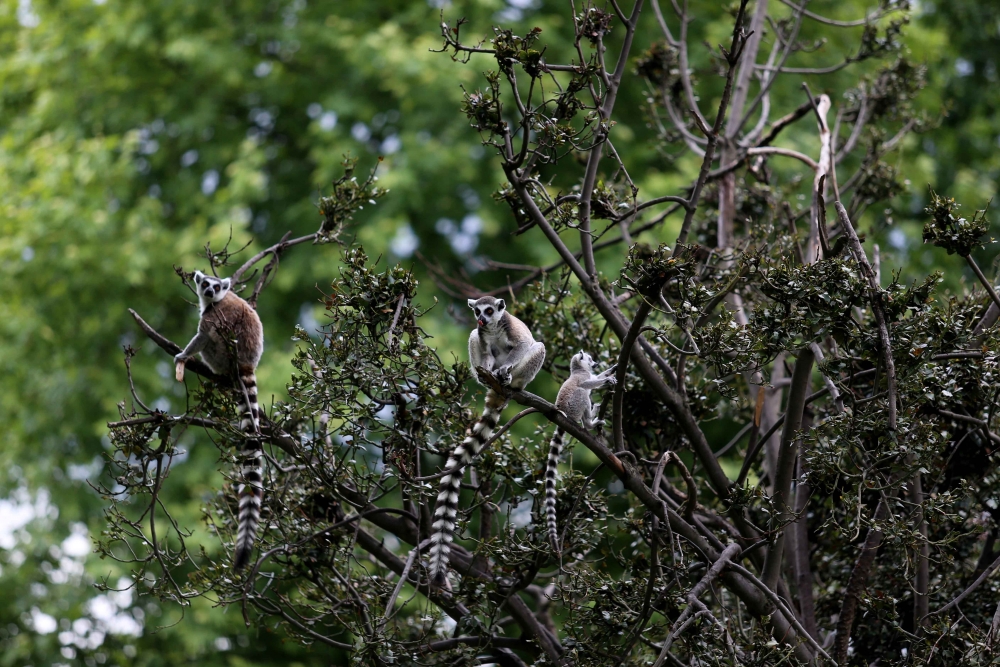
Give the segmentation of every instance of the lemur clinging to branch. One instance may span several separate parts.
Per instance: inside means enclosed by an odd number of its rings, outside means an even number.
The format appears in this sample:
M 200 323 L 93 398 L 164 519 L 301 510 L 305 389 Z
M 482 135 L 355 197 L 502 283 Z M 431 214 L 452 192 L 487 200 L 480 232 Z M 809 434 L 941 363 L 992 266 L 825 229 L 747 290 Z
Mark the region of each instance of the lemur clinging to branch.
M 240 474 L 238 524 L 233 567 L 240 570 L 249 562 L 261 513 L 263 494 L 262 465 L 263 453 L 259 433 L 259 417 L 255 371 L 263 350 L 263 328 L 256 311 L 243 299 L 231 291 L 231 278 L 219 279 L 195 270 L 194 281 L 199 300 L 200 319 L 197 334 L 175 358 L 177 381 L 183 381 L 185 361 L 199 353 L 202 359 L 215 373 L 237 379 L 238 402 L 242 405 L 241 430 L 248 435 L 239 454 L 241 470 Z
M 474 311 L 478 327 L 472 331 L 469 338 L 469 355 L 472 368 L 481 367 L 493 374 L 500 384 L 513 390 L 523 389 L 536 375 L 544 361 L 545 349 L 543 344 L 535 341 L 529 328 L 519 319 L 507 312 L 504 300 L 485 295 L 477 300 L 469 299 L 468 304 Z M 445 583 L 450 550 L 456 524 L 460 486 L 466 468 L 490 438 L 509 399 L 488 388 L 482 416 L 472 427 L 470 433 L 448 458 L 445 469 L 459 468 L 441 479 L 432 526 L 429 570 L 432 581 L 439 585 Z
M 598 407 L 591 402 L 590 395 L 592 390 L 617 383 L 614 374 L 617 363 L 597 376 L 593 373 L 594 361 L 586 352 L 580 351 L 571 358 L 570 369 L 571 375 L 562 385 L 557 395 L 555 406 L 571 420 L 582 423 L 589 430 L 602 426 L 605 421 L 596 419 Z M 558 537 L 556 513 L 556 478 L 558 465 L 563 443 L 564 429 L 558 425 L 550 443 L 545 475 L 545 511 L 550 542 L 555 552 L 560 553 Z

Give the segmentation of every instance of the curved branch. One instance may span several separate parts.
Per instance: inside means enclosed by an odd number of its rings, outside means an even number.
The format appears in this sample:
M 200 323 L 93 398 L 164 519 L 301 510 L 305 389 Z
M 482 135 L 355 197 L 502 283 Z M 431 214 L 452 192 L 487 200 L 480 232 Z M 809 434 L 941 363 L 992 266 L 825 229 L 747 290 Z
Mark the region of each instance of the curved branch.
M 283 239 L 277 243 L 259 252 L 248 260 L 232 274 L 231 278 L 234 283 L 239 283 L 243 275 L 247 271 L 255 264 L 269 255 L 279 256 L 288 247 L 315 240 L 318 235 L 318 232 L 290 240 Z
M 941 608 L 926 615 L 929 616 L 938 615 L 955 607 L 973 592 L 995 571 L 1000 567 L 1000 556 L 988 566 L 978 578 L 959 595 Z
M 780 147 L 762 146 L 747 149 L 746 155 L 756 155 L 775 154 L 796 159 L 804 163 L 812 170 L 816 171 L 819 167 L 816 161 L 804 154 L 794 150 Z

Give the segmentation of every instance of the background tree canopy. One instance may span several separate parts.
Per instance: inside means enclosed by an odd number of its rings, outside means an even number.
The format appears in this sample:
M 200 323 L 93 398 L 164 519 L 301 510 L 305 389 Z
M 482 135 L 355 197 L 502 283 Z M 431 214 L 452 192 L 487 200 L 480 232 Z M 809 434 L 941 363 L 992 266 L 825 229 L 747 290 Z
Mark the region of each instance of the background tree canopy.
M 157 410 L 176 415 L 199 403 L 174 381 L 170 359 L 139 330 L 127 310 L 132 307 L 158 332 L 185 342 L 196 325 L 192 299 L 172 267 L 208 269 L 203 246 L 234 251 L 249 244 L 233 265 L 283 238 L 308 235 L 321 225 L 320 199 L 334 194 L 347 154 L 356 158 L 359 182 L 376 169 L 377 185 L 389 191 L 353 213 L 340 238 L 355 248 L 297 246 L 284 255 L 258 305 L 268 342 L 259 372 L 262 405 L 305 404 L 318 383 L 311 364 L 345 366 L 337 348 L 316 332 L 346 306 L 328 296 L 353 290 L 406 299 L 408 341 L 422 340 L 437 355 L 420 367 L 443 384 L 436 417 L 457 437 L 481 403 L 468 370 L 453 370 L 472 324 L 463 304 L 468 285 L 485 291 L 509 288 L 518 314 L 528 313 L 546 333 L 551 366 L 531 385 L 530 391 L 551 400 L 566 370 L 567 353 L 581 345 L 579 331 L 557 342 L 567 314 L 587 316 L 575 281 L 559 316 L 542 307 L 566 275 L 552 271 L 541 285 L 520 291 L 525 266 L 550 266 L 561 258 L 537 228 L 511 234 L 526 223 L 496 151 L 482 144 L 491 120 L 476 109 L 477 94 L 488 97 L 484 70 L 498 70 L 494 57 L 443 49 L 441 19 L 456 27 L 450 38 L 471 45 L 540 28 L 537 45 L 511 43 L 522 83 L 533 47 L 550 63 L 580 62 L 567 2 L 6 2 L 0 5 L 0 664 L 329 664 L 345 655 L 340 648 L 298 639 L 303 635 L 266 613 L 247 628 L 238 607 L 220 608 L 204 596 L 182 602 L 153 596 L 163 593 L 161 572 L 134 579 L 136 569 L 94 553 L 95 541 L 116 539 L 100 489 L 115 487 L 119 473 L 107 464 L 123 442 L 111 440 L 107 423 L 120 419 L 118 402 L 130 401 L 123 346 L 138 350 L 130 360 L 136 394 Z M 870 110 L 888 129 L 866 130 L 845 166 L 869 167 L 868 190 L 854 194 L 849 212 L 856 228 L 881 249 L 881 284 L 906 286 L 941 268 L 937 306 L 949 311 L 950 335 L 987 301 L 962 254 L 920 243 L 931 188 L 965 203 L 966 218 L 985 206 L 996 190 L 1000 8 L 972 1 L 921 4 L 911 13 L 897 3 L 810 3 L 809 10 L 839 22 L 876 17 L 845 29 L 806 17 L 797 25 L 795 4 L 772 2 L 760 61 L 778 36 L 793 31 L 804 50 L 793 54 L 789 67 L 835 67 L 846 59 L 860 61 L 826 75 L 804 73 L 779 79 L 769 92 L 773 120 L 808 101 L 800 84 L 844 111 L 842 138 L 863 106 L 858 81 L 872 82 L 888 67 L 897 80 Z M 613 114 L 613 146 L 642 200 L 682 193 L 702 165 L 685 142 L 703 145 L 671 128 L 667 100 L 687 102 L 655 14 L 647 6 L 639 21 Z M 212 508 L 225 505 L 223 471 L 230 462 L 203 430 L 172 433 L 178 450 L 160 500 L 219 570 L 190 577 L 193 586 L 206 586 L 226 568 L 223 538 L 204 517 Z M 692 3 L 688 38 L 693 75 L 709 124 L 723 94 L 727 66 L 716 45 L 730 47 L 739 4 Z M 978 488 L 981 502 L 956 509 L 949 494 L 973 493 L 956 481 L 928 508 L 942 517 L 940 543 L 952 532 L 959 546 L 934 552 L 935 568 L 994 553 L 997 519 L 992 486 Z M 733 187 L 739 189 L 740 215 L 756 219 L 775 206 L 776 194 L 748 171 L 771 171 L 794 215 L 809 216 L 812 180 L 801 165 L 776 159 L 742 163 Z M 727 394 L 727 381 L 690 396 L 710 447 L 718 452 L 752 416 L 754 405 Z M 628 258 L 628 278 L 641 282 L 642 261 L 660 262 L 659 243 L 675 246 L 683 215 L 634 236 L 652 256 L 627 255 L 626 244 L 600 259 L 610 282 Z M 528 470 L 552 429 L 546 420 L 517 424 L 482 476 L 508 463 Z M 631 508 L 607 470 L 597 479 L 607 498 L 593 498 L 593 516 L 614 515 L 636 537 L 649 530 L 639 506 Z M 709 249 L 726 245 L 712 219 L 725 207 L 725 179 L 704 194 L 689 240 Z M 894 598 L 909 582 L 888 581 L 861 602 L 868 613 L 898 620 L 913 633 L 911 601 Z M 609 211 L 633 198 L 608 151 L 594 186 Z M 817 158 L 816 120 L 808 117 L 787 127 L 778 143 Z M 891 660 L 907 660 L 900 637 L 873 625 L 856 640 Z M 993 393 L 987 377 L 955 370 L 959 388 L 935 389 L 968 394 L 969 417 Z M 572 193 L 584 170 L 539 166 L 552 195 Z M 758 505 L 775 481 L 757 464 L 750 472 L 746 501 Z M 745 394 L 744 368 L 719 356 L 706 384 L 727 376 Z M 879 162 L 864 160 L 912 118 L 908 133 Z M 605 331 L 586 331 L 607 362 L 619 352 Z M 994 278 L 993 246 L 974 247 L 971 256 Z M 622 50 L 623 24 L 616 16 L 607 35 L 608 54 Z M 806 323 L 774 351 L 796 349 L 808 338 Z M 864 285 L 845 278 L 842 288 L 865 309 Z M 952 665 L 968 626 L 938 656 Z M 919 311 L 920 286 L 896 297 Z M 937 201 L 935 220 L 949 232 L 947 202 Z M 384 546 L 404 560 L 411 548 L 385 537 Z M 598 463 L 578 447 L 581 470 L 588 475 Z M 774 273 L 775 294 L 797 275 Z M 899 554 L 914 536 L 890 533 Z M 785 371 L 772 355 L 765 362 L 773 379 Z M 962 511 L 983 525 L 949 524 Z M 848 549 L 851 534 L 822 548 Z M 667 6 L 665 20 L 676 34 L 680 24 Z M 720 459 L 734 480 L 741 464 Z M 694 584 L 705 574 L 695 567 L 685 576 Z M 499 99 L 511 110 L 514 98 L 505 88 Z M 849 571 L 831 572 L 829 581 L 846 581 Z M 289 407 L 277 415 L 305 421 Z

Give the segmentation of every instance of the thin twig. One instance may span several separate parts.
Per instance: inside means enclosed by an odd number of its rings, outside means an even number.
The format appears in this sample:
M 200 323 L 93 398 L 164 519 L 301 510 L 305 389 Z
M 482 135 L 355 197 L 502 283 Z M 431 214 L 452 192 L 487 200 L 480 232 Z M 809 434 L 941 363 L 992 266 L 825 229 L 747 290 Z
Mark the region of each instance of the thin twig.
M 967 255 L 965 258 L 967 262 L 973 270 L 980 282 L 984 287 L 995 305 L 1000 309 L 1000 295 L 998 295 L 993 286 L 983 273 L 980 268 L 971 255 Z
M 429 538 L 413 548 L 408 556 L 395 588 L 385 606 L 385 611 L 383 617 L 378 626 L 378 633 L 380 634 L 393 613 L 395 602 L 398 597 L 414 563 L 419 557 L 420 551 L 432 542 Z
M 777 607 L 790 623 L 801 635 L 804 640 L 816 651 L 835 664 L 837 664 L 805 629 L 799 621 L 794 613 L 779 596 L 748 570 L 737 563 L 729 562 L 729 568 L 739 573 L 760 590 Z
M 290 240 L 283 239 L 277 243 L 259 252 L 248 260 L 232 274 L 231 278 L 234 284 L 240 282 L 242 277 L 246 271 L 269 254 L 278 255 L 286 249 L 295 245 L 312 241 L 316 239 L 318 232 Z
M 673 250 L 673 256 L 677 256 L 686 242 L 703 187 L 707 181 L 730 100 L 735 72 L 748 37 L 742 32 L 742 25 L 748 0 L 741 0 L 734 27 L 732 46 L 727 56 L 728 68 L 725 87 L 713 127 L 708 136 L 708 141 L 698 178 L 690 196 L 688 208 Z
M 842 203 L 838 201 L 835 204 L 840 222 L 854 256 L 869 284 L 869 297 L 878 328 L 880 344 L 887 381 L 888 401 L 888 427 L 893 438 L 897 427 L 897 392 L 896 373 L 887 320 L 882 301 L 882 291 L 875 278 L 874 272 L 868 261 L 855 230 Z
M 399 297 L 393 318 L 387 334 L 387 345 L 390 352 L 392 351 L 394 342 L 394 330 L 398 322 L 405 299 L 405 294 L 401 293 Z
M 731 562 L 739 556 L 742 550 L 738 544 L 732 543 L 726 547 L 699 582 L 693 587 L 686 597 L 689 604 L 672 625 L 671 630 L 664 642 L 659 655 L 652 667 L 662 667 L 673 639 L 680 634 L 686 626 L 686 622 L 692 615 L 697 606 L 698 599 L 710 585 L 723 571 Z M 704 614 L 701 610 L 698 614 Z

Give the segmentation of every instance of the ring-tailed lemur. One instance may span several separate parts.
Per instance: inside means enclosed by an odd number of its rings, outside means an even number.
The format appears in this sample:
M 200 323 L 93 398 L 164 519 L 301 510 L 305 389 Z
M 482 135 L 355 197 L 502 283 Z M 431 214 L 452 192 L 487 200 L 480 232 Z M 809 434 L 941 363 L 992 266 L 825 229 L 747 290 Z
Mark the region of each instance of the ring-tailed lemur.
M 593 373 L 594 361 L 586 352 L 581 351 L 571 358 L 570 369 L 571 375 L 561 386 L 555 402 L 556 408 L 573 421 L 580 422 L 589 430 L 602 426 L 605 421 L 596 419 L 598 407 L 590 401 L 590 394 L 592 390 L 617 383 L 614 374 L 617 363 L 597 376 Z M 562 448 L 564 431 L 562 427 L 557 427 L 550 443 L 545 475 L 545 510 L 549 540 L 555 552 L 560 552 L 558 537 L 556 513 L 556 483 L 557 469 Z
M 535 341 L 529 328 L 519 319 L 507 312 L 504 300 L 486 296 L 477 300 L 469 299 L 468 304 L 474 311 L 477 321 L 477 328 L 471 332 L 469 339 L 469 355 L 472 368 L 481 367 L 491 372 L 500 384 L 515 390 L 523 389 L 535 376 L 541 367 L 545 356 L 544 344 Z M 482 416 L 472 427 L 470 433 L 448 458 L 445 470 L 461 466 L 441 479 L 432 525 L 429 570 L 432 581 L 439 585 L 445 581 L 457 514 L 460 487 L 465 467 L 469 465 L 491 436 L 508 399 L 490 388 L 487 392 Z
M 263 453 L 259 433 L 259 417 L 255 371 L 263 350 L 263 328 L 257 313 L 249 303 L 231 291 L 231 278 L 219 279 L 195 270 L 194 281 L 199 300 L 200 317 L 198 332 L 181 353 L 175 356 L 177 381 L 183 381 L 185 361 L 199 353 L 203 361 L 217 374 L 237 378 L 242 386 L 237 386 L 238 402 L 242 405 L 241 430 L 248 435 L 239 454 L 241 470 L 240 474 L 238 524 L 233 567 L 240 569 L 248 563 L 253 549 L 263 501 L 262 459 Z

